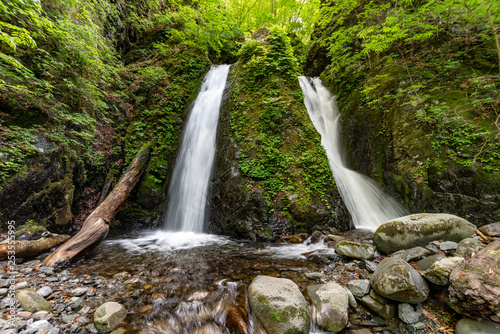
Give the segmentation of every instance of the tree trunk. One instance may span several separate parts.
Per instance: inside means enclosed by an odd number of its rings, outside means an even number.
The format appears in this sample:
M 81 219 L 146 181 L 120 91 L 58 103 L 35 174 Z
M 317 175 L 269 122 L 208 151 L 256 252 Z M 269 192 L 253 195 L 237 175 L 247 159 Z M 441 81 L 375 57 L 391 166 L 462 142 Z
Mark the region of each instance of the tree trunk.
M 30 258 L 35 256 L 51 248 L 67 241 L 71 237 L 67 235 L 61 235 L 53 234 L 49 237 L 43 237 L 37 240 L 17 240 L 14 242 L 15 256 L 18 258 Z M 0 244 L 0 261 L 8 259 L 9 243 Z
M 64 266 L 72 262 L 81 258 L 100 243 L 106 236 L 109 230 L 109 223 L 115 215 L 120 207 L 128 197 L 137 183 L 144 168 L 148 160 L 151 149 L 151 145 L 144 145 L 138 153 L 111 193 L 106 198 L 91 214 L 84 222 L 80 231 L 68 241 L 44 259 L 42 263 L 47 266 Z

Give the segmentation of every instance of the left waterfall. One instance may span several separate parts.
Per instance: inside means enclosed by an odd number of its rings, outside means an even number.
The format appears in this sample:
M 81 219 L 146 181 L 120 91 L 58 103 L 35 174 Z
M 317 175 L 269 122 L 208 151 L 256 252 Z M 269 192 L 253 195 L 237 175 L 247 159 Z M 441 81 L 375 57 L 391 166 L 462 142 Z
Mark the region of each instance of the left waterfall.
M 203 232 L 206 214 L 206 202 L 209 184 L 216 146 L 216 136 L 219 113 L 229 71 L 231 65 L 217 65 L 212 67 L 205 77 L 199 92 L 188 117 L 187 123 L 184 129 L 180 151 L 175 164 L 168 192 L 168 205 L 166 214 L 164 218 L 164 229 L 174 231 L 194 232 L 198 233 Z

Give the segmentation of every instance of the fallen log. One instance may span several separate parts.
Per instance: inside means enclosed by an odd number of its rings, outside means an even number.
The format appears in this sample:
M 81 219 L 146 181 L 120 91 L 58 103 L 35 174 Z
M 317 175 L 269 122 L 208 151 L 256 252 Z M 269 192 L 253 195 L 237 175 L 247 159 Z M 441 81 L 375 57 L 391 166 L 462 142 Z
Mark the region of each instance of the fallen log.
M 47 266 L 59 266 L 63 267 L 81 258 L 98 245 L 106 236 L 109 230 L 109 224 L 111 220 L 115 215 L 120 207 L 128 197 L 137 183 L 148 160 L 152 146 L 148 144 L 143 146 L 134 159 L 113 190 L 106 198 L 90 215 L 83 224 L 81 229 L 78 233 L 43 260 L 42 263 Z
M 4 243 L 0 244 L 0 261 L 8 259 L 9 251 L 15 250 L 15 256 L 18 258 L 30 258 L 42 253 L 47 250 L 51 248 L 61 244 L 69 240 L 71 236 L 65 235 L 51 234 L 50 236 L 41 238 L 36 240 L 18 240 L 14 241 L 14 248 L 13 250 L 10 243 Z

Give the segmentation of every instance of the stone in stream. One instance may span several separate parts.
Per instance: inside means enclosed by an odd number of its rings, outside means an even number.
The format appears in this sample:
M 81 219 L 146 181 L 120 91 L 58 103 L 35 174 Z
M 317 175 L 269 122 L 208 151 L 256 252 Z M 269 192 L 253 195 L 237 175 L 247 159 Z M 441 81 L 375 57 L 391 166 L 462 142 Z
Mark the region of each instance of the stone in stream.
M 441 242 L 439 246 L 440 250 L 445 251 L 455 250 L 457 248 L 458 244 L 457 242 L 451 241 L 444 241 L 446 242 Z
M 474 238 L 468 238 L 461 240 L 457 247 L 455 254 L 457 256 L 461 256 L 466 258 L 470 258 L 474 254 L 475 254 L 483 248 L 482 244 L 478 239 Z
M 360 300 L 362 304 L 371 310 L 385 319 L 390 320 L 396 316 L 396 305 L 390 302 L 386 301 L 382 302 L 372 297 L 372 295 L 364 295 Z
M 377 249 L 386 254 L 390 254 L 402 249 L 407 249 L 419 246 L 425 246 L 430 242 L 435 240 L 450 241 L 458 242 L 473 235 L 476 227 L 466 220 L 457 216 L 449 214 L 432 214 L 422 213 L 402 217 L 391 220 L 378 227 L 375 233 L 373 241 Z
M 421 304 L 414 305 L 406 303 L 402 303 L 398 305 L 398 317 L 404 322 L 408 324 L 416 323 L 422 314 L 423 312 L 423 308 Z
M 308 334 L 310 330 L 310 316 L 309 305 L 295 283 L 288 279 L 259 275 L 253 279 L 252 283 L 248 286 L 248 299 L 251 310 L 265 329 L 268 334 L 301 333 Z
M 486 320 L 478 321 L 467 318 L 462 318 L 464 319 L 459 320 L 456 325 L 455 332 L 457 334 L 495 334 L 500 333 L 500 324 L 496 323 Z
M 488 236 L 493 237 L 500 237 L 500 222 L 490 224 L 481 226 L 479 229 L 479 231 Z
M 102 305 L 95 311 L 94 318 L 94 324 L 96 328 L 101 331 L 108 331 L 113 329 L 119 326 L 123 321 L 126 317 L 126 311 L 123 305 L 115 302 L 107 302 Z
M 352 258 L 363 260 L 369 260 L 373 259 L 375 252 L 375 247 L 371 245 L 351 241 L 343 240 L 338 243 L 335 249 L 336 253 L 340 255 L 346 256 Z
M 450 274 L 454 268 L 465 259 L 462 257 L 447 257 L 433 263 L 428 269 L 423 272 L 423 276 L 428 280 L 433 283 L 437 285 L 444 286 L 449 282 L 449 278 Z
M 44 310 L 47 311 L 52 311 L 53 308 L 50 302 L 49 302 L 37 293 L 30 289 L 19 290 L 16 294 L 16 298 L 19 302 L 21 306 L 25 310 L 34 313 Z
M 47 286 L 44 286 L 42 287 L 35 292 L 40 295 L 40 296 L 45 298 L 49 296 L 53 291 L 51 287 Z
M 372 289 L 382 296 L 389 299 L 402 302 L 411 303 L 420 303 L 426 300 L 429 294 L 429 288 L 427 284 L 420 274 L 406 262 L 399 258 L 385 258 L 377 267 L 371 278 L 371 283 Z
M 27 326 L 25 330 L 20 333 L 22 334 L 26 334 L 43 333 L 47 333 L 54 327 L 46 320 L 39 320 L 34 322 Z
M 334 282 L 331 282 L 326 284 L 312 285 L 307 287 L 307 293 L 313 304 L 315 311 L 312 315 L 313 321 L 321 330 L 329 332 L 339 332 L 347 325 L 348 319 L 349 296 L 348 292 L 345 288 Z

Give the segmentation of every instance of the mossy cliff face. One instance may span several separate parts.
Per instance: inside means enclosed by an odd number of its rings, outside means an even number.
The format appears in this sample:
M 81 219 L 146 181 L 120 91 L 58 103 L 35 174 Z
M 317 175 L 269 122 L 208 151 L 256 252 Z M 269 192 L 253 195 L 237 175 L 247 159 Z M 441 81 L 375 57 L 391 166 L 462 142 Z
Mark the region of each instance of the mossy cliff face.
M 231 84 L 231 94 L 221 112 L 217 140 L 218 151 L 216 157 L 210 202 L 211 207 L 210 228 L 214 232 L 249 238 L 274 239 L 284 234 L 333 227 L 343 230 L 349 228 L 349 217 L 336 189 L 325 152 L 320 143 L 320 138 L 307 114 L 297 76 L 296 65 L 288 39 L 280 31 L 273 31 L 264 42 L 251 41 L 244 45 L 240 52 L 240 61 L 232 68 L 229 80 Z
M 474 28 L 455 25 L 443 31 L 422 42 L 402 43 L 379 53 L 366 53 L 360 57 L 363 40 L 356 40 L 344 50 L 351 53 L 353 61 L 347 66 L 336 66 L 333 59 L 325 68 L 324 56 L 326 51 L 320 44 L 339 27 L 334 21 L 316 32 L 314 45 L 309 55 L 307 75 L 320 75 L 325 83 L 337 95 L 342 118 L 343 137 L 350 165 L 354 169 L 370 176 L 386 186 L 390 192 L 401 199 L 412 212 L 442 212 L 455 214 L 479 226 L 500 220 L 500 136 L 498 126 L 498 109 L 500 101 L 498 69 L 493 46 L 488 44 Z M 351 27 L 358 24 L 357 15 L 347 16 L 342 27 Z M 466 29 L 472 29 L 476 34 L 464 35 Z M 361 4 L 357 11 L 364 11 Z M 318 62 L 317 57 L 324 59 Z
M 9 179 L 0 186 L 0 196 L 2 203 L 0 210 L 0 230 L 6 231 L 8 221 L 15 221 L 17 227 L 27 221 L 32 220 L 55 232 L 65 232 L 72 226 L 72 207 L 74 195 L 74 186 L 80 186 L 83 182 L 82 166 L 74 159 L 68 158 L 68 154 L 62 151 L 62 148 L 51 147 L 37 155 L 25 160 L 19 173 Z

